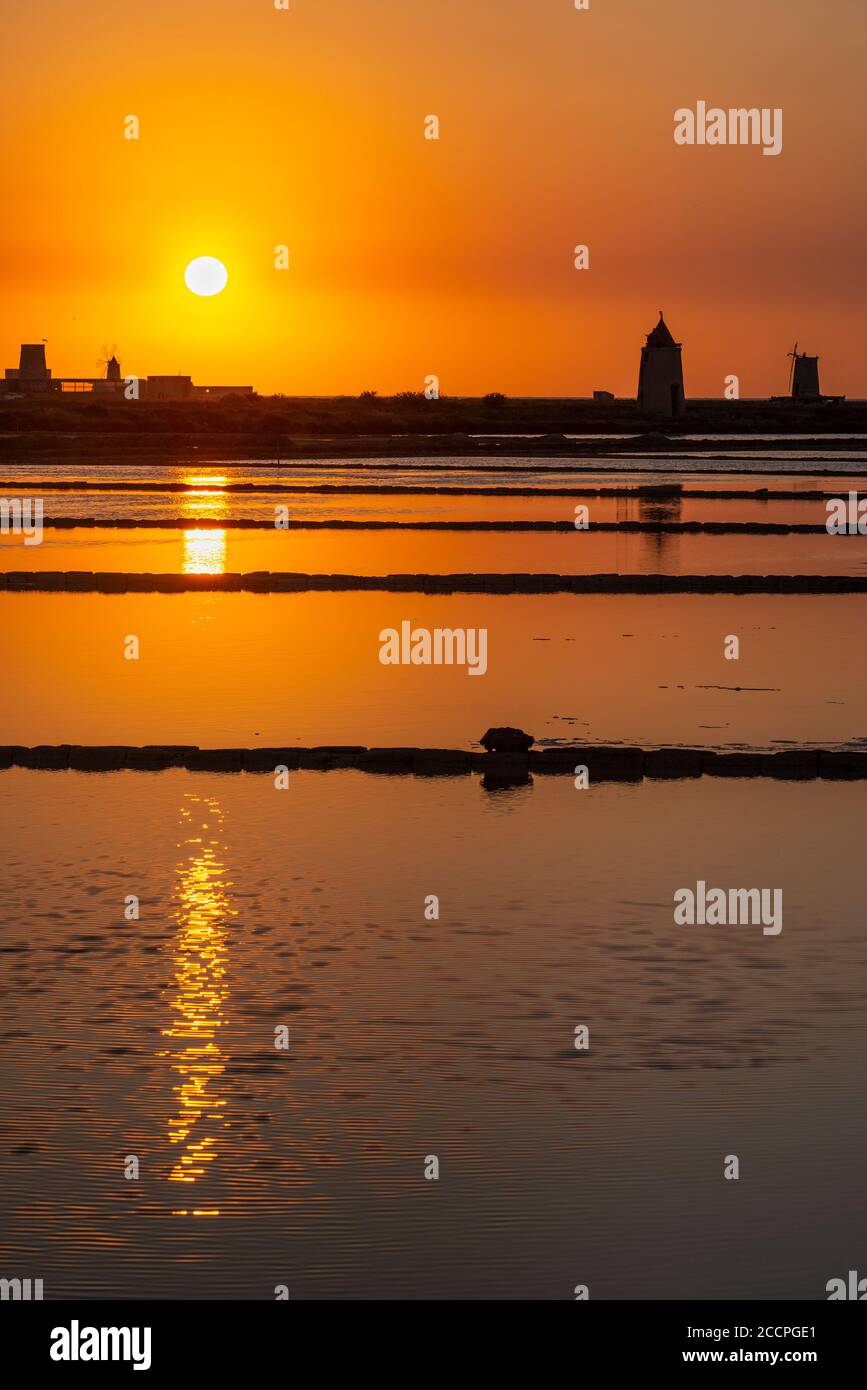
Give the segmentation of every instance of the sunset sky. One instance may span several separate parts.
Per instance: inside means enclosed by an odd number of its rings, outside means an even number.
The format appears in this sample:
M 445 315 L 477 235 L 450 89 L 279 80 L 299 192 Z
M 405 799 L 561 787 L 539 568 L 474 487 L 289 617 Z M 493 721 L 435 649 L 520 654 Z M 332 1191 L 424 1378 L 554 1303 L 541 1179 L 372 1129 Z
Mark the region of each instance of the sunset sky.
M 253 384 L 259 391 L 310 394 L 419 389 L 433 372 L 445 393 L 586 394 L 597 388 L 635 395 L 639 347 L 661 308 L 683 348 L 687 395 L 722 395 L 724 376 L 736 373 L 744 396 L 785 391 L 791 344 L 820 354 L 824 390 L 867 396 L 866 151 L 865 0 L 592 0 L 586 13 L 564 0 L 292 0 L 286 13 L 267 0 L 13 1 L 5 7 L 0 122 L 5 215 L 0 223 L 0 367 L 17 364 L 18 343 L 45 338 L 55 374 L 95 375 L 102 344 L 118 343 L 124 372 L 191 374 L 198 383 Z M 677 147 L 673 111 L 701 99 L 712 105 L 783 108 L 783 152 L 769 159 L 757 147 Z M 229 287 L 214 299 L 197 299 L 184 287 L 183 268 L 197 255 L 219 256 L 229 269 Z M 576 243 L 590 245 L 590 271 L 572 268 Z M 274 269 L 274 247 L 289 245 L 290 269 Z M 140 140 L 124 139 L 124 117 L 140 120 Z M 435 113 L 441 139 L 424 139 L 424 120 Z

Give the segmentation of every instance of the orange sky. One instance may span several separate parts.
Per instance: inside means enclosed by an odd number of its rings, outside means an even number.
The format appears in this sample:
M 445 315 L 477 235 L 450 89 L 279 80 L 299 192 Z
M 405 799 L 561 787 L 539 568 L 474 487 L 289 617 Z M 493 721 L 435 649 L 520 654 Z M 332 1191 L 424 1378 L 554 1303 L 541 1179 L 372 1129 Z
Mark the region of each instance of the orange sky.
M 118 343 L 125 372 L 190 372 L 198 383 L 250 383 L 265 392 L 318 393 L 419 389 L 434 372 L 444 393 L 587 394 L 596 387 L 634 396 L 639 348 L 661 305 L 683 348 L 687 394 L 721 395 L 726 374 L 738 373 L 744 396 L 785 390 L 791 343 L 821 355 L 824 390 L 867 396 L 864 247 L 867 236 L 865 173 L 867 7 L 855 0 L 592 0 L 586 13 L 564 0 L 294 0 L 286 13 L 267 0 L 44 1 L 6 7 L 0 129 L 5 214 L 0 224 L 0 366 L 15 365 L 19 341 L 45 339 L 56 374 L 94 374 L 102 343 Z M 779 158 L 764 158 L 758 148 L 677 147 L 673 140 L 673 111 L 700 99 L 722 106 L 783 107 L 784 147 Z M 196 299 L 183 286 L 184 265 L 201 253 L 219 256 L 229 268 L 229 286 L 214 300 Z M 591 270 L 573 270 L 572 247 L 590 245 Z M 290 270 L 274 269 L 274 246 L 289 244 Z M 127 114 L 140 117 L 140 141 L 122 138 Z M 439 142 L 422 138 L 429 113 L 441 119 Z

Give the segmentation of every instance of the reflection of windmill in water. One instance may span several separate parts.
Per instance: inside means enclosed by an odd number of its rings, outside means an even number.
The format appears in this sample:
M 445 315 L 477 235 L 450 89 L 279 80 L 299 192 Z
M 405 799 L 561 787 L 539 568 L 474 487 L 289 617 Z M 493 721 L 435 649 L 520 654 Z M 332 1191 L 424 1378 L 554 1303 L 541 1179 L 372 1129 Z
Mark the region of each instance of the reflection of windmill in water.
M 681 483 L 660 482 L 636 487 L 630 495 L 617 498 L 616 515 L 618 523 L 633 521 L 648 525 L 678 524 L 681 520 L 683 503 Z M 678 573 L 677 557 L 680 547 L 680 536 L 677 531 L 650 530 L 639 533 L 640 568 L 642 572 Z M 630 533 L 625 531 L 627 551 L 618 555 L 618 561 L 628 566 L 631 541 Z M 665 559 L 668 563 L 667 568 L 662 564 Z
M 678 524 L 682 519 L 682 483 L 664 483 L 655 485 L 645 492 L 639 491 L 638 504 L 639 520 L 649 524 Z M 642 547 L 648 569 L 654 569 L 658 572 L 677 572 L 680 568 L 677 558 L 680 548 L 680 537 L 678 532 L 648 531 L 642 535 Z M 665 567 L 662 562 L 664 558 L 668 561 Z

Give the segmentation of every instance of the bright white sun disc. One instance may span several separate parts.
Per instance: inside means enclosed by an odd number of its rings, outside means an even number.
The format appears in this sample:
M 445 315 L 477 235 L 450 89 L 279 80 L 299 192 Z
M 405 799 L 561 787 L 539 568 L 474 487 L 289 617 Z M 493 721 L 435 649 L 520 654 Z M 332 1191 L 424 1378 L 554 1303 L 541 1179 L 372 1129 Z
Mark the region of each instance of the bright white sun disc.
M 218 259 L 208 256 L 201 256 L 190 261 L 185 270 L 184 275 L 185 284 L 190 291 L 200 296 L 212 296 L 218 294 L 225 288 L 228 278 L 228 273 L 223 263 Z

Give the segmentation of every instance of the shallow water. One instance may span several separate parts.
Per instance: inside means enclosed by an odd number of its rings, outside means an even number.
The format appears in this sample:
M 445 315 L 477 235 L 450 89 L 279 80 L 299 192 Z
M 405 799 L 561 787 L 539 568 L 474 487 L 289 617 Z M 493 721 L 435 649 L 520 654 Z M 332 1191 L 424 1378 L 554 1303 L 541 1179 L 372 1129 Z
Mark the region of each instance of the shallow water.
M 222 482 L 261 481 L 290 490 L 294 486 L 350 486 L 525 487 L 687 484 L 716 489 L 774 487 L 796 490 L 827 489 L 829 478 L 847 477 L 851 486 L 863 491 L 867 474 L 867 449 L 816 455 L 783 450 L 749 457 L 741 454 L 708 457 L 703 455 L 638 457 L 634 455 L 571 460 L 489 456 L 347 460 L 303 460 L 280 464 L 273 460 L 212 460 L 192 458 L 182 464 L 125 463 L 52 463 L 49 456 L 18 464 L 4 462 L 0 467 L 0 480 L 39 480 L 109 482 L 182 482 L 200 486 Z
M 197 573 L 249 572 L 257 570 L 356 574 L 423 573 L 498 573 L 831 574 L 863 574 L 867 569 L 867 537 L 855 534 L 721 535 L 660 532 L 486 532 L 242 530 L 193 527 L 188 528 L 117 530 L 106 528 L 45 531 L 40 545 L 24 545 L 22 537 L 6 536 L 0 544 L 0 570 L 62 570 Z
M 601 786 L 579 794 L 565 778 L 491 795 L 473 777 L 451 781 L 298 773 L 281 794 L 265 776 L 40 773 L 0 771 L 5 987 L 2 1054 L 9 1115 L 0 1162 L 5 1259 L 18 1275 L 44 1278 L 46 1296 L 271 1298 L 280 1283 L 295 1297 L 571 1297 L 575 1283 L 588 1283 L 592 1298 L 823 1298 L 827 1279 L 857 1265 L 867 1131 L 861 1096 L 867 1030 L 861 829 L 867 809 L 867 786 L 710 781 Z M 756 927 L 675 927 L 672 892 L 699 879 L 724 885 L 774 884 L 784 891 L 784 930 L 773 938 Z M 141 920 L 124 921 L 126 895 L 141 897 Z M 740 1182 L 722 1178 L 728 1154 L 740 1156 Z M 590 1027 L 590 1051 L 574 1050 L 575 1026 Z M 439 895 L 440 920 L 424 920 L 424 898 Z M 440 1159 L 439 1181 L 423 1179 L 428 1155 Z M 137 1182 L 123 1178 L 130 1155 L 141 1165 Z M 275 1029 L 286 1026 L 289 1050 L 275 1050 Z
M 862 639 L 867 615 L 867 596 L 675 595 L 427 595 L 356 591 L 343 593 L 123 595 L 0 593 L 0 646 L 14 675 L 0 686 L 2 743 L 188 743 L 210 746 L 350 744 L 467 747 L 492 724 L 516 725 L 543 739 L 710 745 L 849 742 L 867 737 L 864 714 L 867 656 Z M 380 633 L 405 621 L 427 629 L 465 627 L 487 629 L 487 672 L 475 678 L 456 666 L 382 666 Z M 726 636 L 740 637 L 740 660 L 724 659 Z M 139 637 L 139 660 L 124 659 L 125 637 Z
M 590 522 L 746 522 L 826 525 L 828 514 L 825 499 L 812 497 L 715 499 L 702 497 L 652 498 L 635 496 L 595 497 L 565 494 L 552 496 L 520 494 L 469 495 L 453 490 L 443 493 L 303 493 L 279 490 L 250 495 L 201 486 L 178 493 L 115 491 L 41 491 L 35 486 L 19 486 L 14 495 L 18 498 L 41 497 L 46 525 L 54 518 L 149 521 L 154 524 L 179 518 L 192 525 L 207 519 L 228 525 L 237 520 L 257 520 L 272 528 L 277 517 L 296 520 L 423 521 L 557 521 L 574 525 L 577 506 L 586 506 Z M 849 490 L 850 479 L 828 479 L 823 492 L 839 483 L 838 493 L 845 498 Z M 0 545 L 13 542 L 0 532 Z
M 474 775 L 451 780 L 296 772 L 282 793 L 269 775 L 0 772 L 0 1060 L 8 1112 L 0 1152 L 4 1273 L 45 1280 L 45 1296 L 272 1298 L 280 1284 L 295 1298 L 567 1298 L 584 1282 L 594 1298 L 824 1298 L 827 1279 L 857 1267 L 867 1127 L 861 1096 L 867 1025 L 862 850 L 867 784 L 715 779 L 576 787 L 568 776 L 492 792 Z M 205 747 L 345 743 L 471 747 L 490 724 L 519 724 L 543 744 L 588 741 L 735 747 L 865 744 L 866 596 L 454 595 L 347 593 L 132 595 L 0 593 L 0 743 L 194 743 Z M 671 480 L 703 486 L 867 491 L 864 478 L 825 477 L 792 446 L 778 460 L 800 476 L 772 475 L 707 456 L 681 474 L 670 460 L 610 460 L 588 475 L 535 460 L 452 460 L 454 472 L 428 467 L 220 464 L 218 469 L 39 466 L 39 478 L 199 479 L 184 493 L 45 492 L 47 514 L 188 519 L 187 528 L 48 531 L 40 548 L 0 538 L 0 568 L 389 571 L 509 570 L 834 573 L 863 568 L 862 537 L 245 531 L 230 525 L 286 502 L 293 517 L 509 519 L 574 517 L 575 498 L 291 493 L 304 485 L 589 486 Z M 604 498 L 589 501 L 592 519 L 825 521 L 822 501 Z M 781 887 L 784 931 L 675 926 L 671 896 L 702 878 L 710 885 Z M 407 620 L 415 626 L 486 628 L 487 672 L 380 664 L 380 632 Z M 215 478 L 275 480 L 287 491 L 250 497 L 222 492 Z M 728 1154 L 740 1156 L 740 1182 L 722 1178 Z M 575 1051 L 576 1026 L 590 1027 L 590 1051 Z M 723 658 L 728 635 L 740 637 L 739 661 Z M 128 895 L 140 898 L 140 919 L 124 920 Z M 441 1162 L 438 1182 L 423 1178 L 429 1155 Z M 424 917 L 427 895 L 439 896 L 439 919 Z M 139 660 L 123 657 L 129 635 L 139 637 Z M 274 1049 L 276 1028 L 288 1028 L 288 1050 Z

